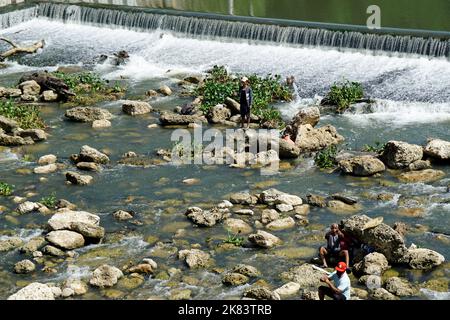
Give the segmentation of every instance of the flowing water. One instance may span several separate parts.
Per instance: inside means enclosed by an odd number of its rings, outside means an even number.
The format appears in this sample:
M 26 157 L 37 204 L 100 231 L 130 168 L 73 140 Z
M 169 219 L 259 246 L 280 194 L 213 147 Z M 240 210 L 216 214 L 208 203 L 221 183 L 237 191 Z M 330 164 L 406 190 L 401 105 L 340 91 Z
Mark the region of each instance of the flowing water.
M 59 282 L 69 277 L 88 278 L 93 268 L 105 262 L 120 267 L 130 260 L 136 263 L 145 257 L 153 257 L 162 271 L 174 266 L 197 280 L 186 278 L 181 281 L 147 279 L 143 285 L 132 291 L 120 286 L 121 292 L 93 290 L 83 297 L 93 299 L 109 297 L 115 294 L 127 299 L 146 299 L 152 296 L 169 297 L 173 287 L 191 289 L 193 299 L 238 298 L 247 285 L 234 288 L 223 287 L 220 275 L 212 272 L 189 270 L 172 254 L 155 246 L 155 238 L 170 245 L 172 239 L 179 250 L 197 242 L 205 250 L 213 250 L 228 234 L 222 225 L 204 229 L 194 228 L 184 215 L 185 208 L 193 205 L 206 207 L 227 198 L 230 193 L 244 191 L 258 192 L 271 187 L 302 196 L 311 193 L 326 195 L 338 192 L 357 197 L 363 206 L 363 213 L 372 217 L 383 216 L 388 225 L 400 220 L 410 225 L 420 224 L 426 226 L 426 231 L 407 233 L 406 242 L 435 250 L 450 258 L 450 242 L 449 167 L 434 166 L 446 172 L 446 178 L 434 183 L 401 184 L 392 172 L 387 171 L 379 178 L 357 178 L 319 171 L 308 158 L 292 161 L 290 170 L 283 170 L 275 176 L 261 176 L 259 170 L 229 168 L 225 166 L 157 166 L 144 168 L 116 165 L 122 154 L 131 150 L 141 154 L 152 154 L 156 148 L 172 146 L 170 139 L 172 130 L 161 128 L 147 129 L 149 124 L 158 122 L 157 113 L 132 118 L 121 113 L 121 101 L 98 104 L 115 115 L 111 128 L 96 130 L 85 124 L 64 121 L 64 106 L 43 105 L 42 111 L 49 128 L 50 137 L 46 142 L 19 148 L 0 150 L 0 179 L 15 186 L 15 196 L 35 192 L 29 199 L 35 201 L 53 193 L 76 204 L 82 209 L 100 215 L 109 236 L 103 245 L 92 245 L 78 250 L 79 258 L 56 264 L 57 274 L 50 274 L 38 271 L 31 275 L 14 275 L 11 271 L 15 263 L 24 257 L 14 252 L 0 255 L 1 288 L 0 298 L 5 298 L 28 281 Z M 23 73 L 34 70 L 55 70 L 58 66 L 76 64 L 95 71 L 108 79 L 122 81 L 130 87 L 125 98 L 142 97 L 147 89 L 155 89 L 164 83 L 177 89 L 177 82 L 186 75 L 203 72 L 214 65 L 226 65 L 232 72 L 265 74 L 269 73 L 295 77 L 299 100 L 277 106 L 287 120 L 301 108 L 318 102 L 334 82 L 345 78 L 361 82 L 368 96 L 377 101 L 369 110 L 361 104 L 342 115 L 323 115 L 319 125 L 332 124 L 346 138 L 343 148 L 357 150 L 365 144 L 398 140 L 424 145 L 430 136 L 450 141 L 450 63 L 446 57 L 408 55 L 404 53 L 340 50 L 235 38 L 191 37 L 164 29 L 129 30 L 112 26 L 88 26 L 76 22 L 64 23 L 43 18 L 19 19 L 13 25 L 5 16 L 0 19 L 5 28 L 0 34 L 22 44 L 45 38 L 46 48 L 37 54 L 21 57 L 0 71 L 1 86 L 14 85 Z M 217 267 L 230 268 L 239 262 L 256 266 L 262 273 L 262 278 L 274 286 L 283 284 L 280 273 L 315 256 L 328 225 L 347 216 L 322 209 L 313 208 L 308 217 L 310 226 L 275 232 L 285 243 L 280 247 L 266 252 L 244 247 L 229 251 L 215 250 L 213 256 Z M 48 181 L 44 182 L 28 171 L 36 167 L 36 162 L 27 162 L 21 157 L 27 153 L 36 158 L 51 152 L 70 167 L 69 156 L 86 144 L 109 151 L 112 162 L 101 172 L 94 175 L 94 184 L 80 187 L 66 185 L 62 171 L 47 175 Z M 26 240 L 39 233 L 49 216 L 35 213 L 17 216 L 11 212 L 18 206 L 3 196 L 0 205 L 7 208 L 0 216 L 1 238 L 17 235 Z M 449 278 L 449 265 L 445 264 L 429 274 L 397 268 L 401 275 L 420 283 L 431 278 Z M 118 67 L 95 63 L 100 54 L 111 54 L 120 50 L 127 50 L 131 58 L 126 65 Z M 135 210 L 143 226 L 116 222 L 111 215 L 116 209 Z M 151 99 L 152 107 L 168 111 L 189 100 L 175 96 Z M 404 207 L 409 206 L 412 200 L 418 200 L 414 207 L 423 208 L 423 214 L 417 217 L 405 215 Z M 448 298 L 448 294 L 423 289 L 421 298 Z M 376 201 L 376 194 L 389 192 L 395 197 L 389 202 Z M 201 179 L 198 185 L 186 185 L 181 182 L 188 177 Z M 28 9 L 27 18 L 37 17 L 36 9 Z M 186 229 L 185 233 L 173 238 L 178 229 Z

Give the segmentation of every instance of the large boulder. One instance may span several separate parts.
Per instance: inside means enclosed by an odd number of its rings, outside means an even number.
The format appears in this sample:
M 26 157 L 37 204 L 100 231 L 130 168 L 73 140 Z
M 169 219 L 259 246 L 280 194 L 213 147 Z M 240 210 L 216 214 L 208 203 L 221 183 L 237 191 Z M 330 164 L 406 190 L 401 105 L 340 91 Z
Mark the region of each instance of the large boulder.
M 32 80 L 28 80 L 30 81 L 26 81 L 19 84 L 19 88 L 22 90 L 22 94 L 25 95 L 36 96 L 40 94 L 41 88 L 39 84 L 36 81 Z
M 83 247 L 85 243 L 85 241 L 82 235 L 76 232 L 65 230 L 59 230 L 57 231 L 52 231 L 46 235 L 46 240 L 51 243 L 58 247 L 65 249 L 70 250 L 78 248 Z
M 408 167 L 412 163 L 416 161 L 421 160 L 423 156 L 423 150 L 421 146 L 417 145 L 409 144 L 405 142 L 399 141 L 389 141 L 386 145 L 382 154 L 382 158 L 388 167 L 394 169 L 400 169 Z
M 303 108 L 295 115 L 290 123 L 291 128 L 292 126 L 293 132 L 293 136 L 297 136 L 297 132 L 299 127 L 303 125 L 310 125 L 314 128 L 318 123 L 320 119 L 320 111 L 318 107 L 313 106 L 311 107 Z
M 76 162 L 93 162 L 101 164 L 104 164 L 110 161 L 109 157 L 105 154 L 87 145 L 83 145 L 81 149 Z
M 344 173 L 357 176 L 370 176 L 375 174 L 381 172 L 385 171 L 385 166 L 382 161 L 377 158 L 373 156 L 367 155 L 362 156 L 358 156 L 346 159 L 341 160 L 337 163 L 339 167 Z
M 214 107 L 211 108 L 208 113 L 208 118 L 211 123 L 217 124 L 229 119 L 231 116 L 231 112 L 228 108 L 223 105 L 219 104 Z
M 439 139 L 430 139 L 424 149 L 424 153 L 428 156 L 437 160 L 446 161 L 450 160 L 450 142 L 448 141 L 443 140 Z
M 204 116 L 195 114 L 193 115 L 184 115 L 168 112 L 162 112 L 159 119 L 162 125 L 166 126 L 167 125 L 188 125 L 191 123 L 196 123 L 200 122 L 203 123 L 207 123 L 207 119 Z
M 279 139 L 279 157 L 282 159 L 292 159 L 297 158 L 300 154 L 300 150 L 296 145 L 294 142 L 287 141 L 283 139 Z
M 337 133 L 335 127 L 328 125 L 318 128 L 314 128 L 309 124 L 301 125 L 298 129 L 295 141 L 296 146 L 300 149 L 301 152 L 313 152 L 321 150 L 330 146 L 338 144 L 343 141 L 344 141 L 344 137 Z
M 13 295 L 9 296 L 7 300 L 55 300 L 54 294 L 52 290 L 48 285 L 36 282 L 32 283 L 21 289 Z
M 76 108 L 68 109 L 65 113 L 65 117 L 72 121 L 83 122 L 92 122 L 96 120 L 108 120 L 112 119 L 112 114 L 108 110 L 100 108 L 94 107 L 74 107 Z
M 179 251 L 178 256 L 179 260 L 185 260 L 186 264 L 191 268 L 205 268 L 210 266 L 212 262 L 209 254 L 198 249 L 192 249 L 190 250 L 183 250 Z
M 185 214 L 193 223 L 201 227 L 210 227 L 223 220 L 229 216 L 229 213 L 227 209 L 223 209 L 213 208 L 209 210 L 203 210 L 197 207 L 189 207 Z
M 373 252 L 365 256 L 361 261 L 354 265 L 354 273 L 359 276 L 366 275 L 376 275 L 380 276 L 390 267 L 386 258 L 383 254 L 377 252 Z
M 66 211 L 59 212 L 53 215 L 48 221 L 48 225 L 52 231 L 61 230 L 68 229 L 66 230 L 71 230 L 71 224 L 82 223 L 94 226 L 98 226 L 100 221 L 100 217 L 91 213 L 83 211 L 78 211 L 64 210 Z
M 389 279 L 385 282 L 385 286 L 386 290 L 395 295 L 400 297 L 416 295 L 418 293 L 417 289 L 406 280 L 398 277 L 393 277 Z
M 401 262 L 407 251 L 403 238 L 399 233 L 386 224 L 382 223 L 372 228 L 365 228 L 368 222 L 373 220 L 371 218 L 365 215 L 356 215 L 342 221 L 341 222 L 341 229 L 350 236 L 354 237 L 361 242 L 369 245 L 374 248 L 377 252 L 382 253 L 390 263 L 397 263 Z
M 151 112 L 152 111 L 152 107 L 146 102 L 140 101 L 125 101 L 122 106 L 122 111 L 127 114 L 132 116 L 146 114 Z
M 444 256 L 432 250 L 423 248 L 417 248 L 413 249 L 409 249 L 404 257 L 404 262 L 408 264 L 411 268 L 416 269 L 427 270 L 433 268 L 442 264 L 445 260 Z
M 249 241 L 258 246 L 264 248 L 271 248 L 281 243 L 282 241 L 277 237 L 267 232 L 260 230 L 258 230 L 256 234 L 252 234 L 248 236 Z
M 89 282 L 93 286 L 101 288 L 110 287 L 114 286 L 118 281 L 118 279 L 122 278 L 123 274 L 121 270 L 115 267 L 104 264 L 96 269 L 95 269 Z

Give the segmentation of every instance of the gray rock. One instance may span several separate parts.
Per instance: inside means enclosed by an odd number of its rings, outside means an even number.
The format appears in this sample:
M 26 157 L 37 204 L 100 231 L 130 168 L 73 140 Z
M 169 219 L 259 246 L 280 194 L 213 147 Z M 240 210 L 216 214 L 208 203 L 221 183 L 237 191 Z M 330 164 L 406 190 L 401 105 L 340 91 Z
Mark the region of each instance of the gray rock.
M 291 268 L 290 270 L 281 274 L 281 277 L 285 280 L 293 281 L 299 284 L 301 288 L 306 289 L 310 288 L 316 290 L 322 284 L 320 280 L 324 273 L 313 268 L 313 265 L 309 264 L 304 264 Z
M 377 158 L 369 155 L 364 155 L 342 160 L 337 163 L 339 167 L 343 173 L 358 176 L 370 176 L 375 174 L 381 172 L 385 171 L 385 166 L 383 162 Z
M 34 143 L 34 141 L 30 138 L 25 139 L 19 136 L 12 136 L 0 133 L 0 145 L 5 146 L 16 146 L 29 145 Z
M 76 108 L 68 109 L 65 113 L 65 117 L 72 121 L 83 122 L 92 122 L 96 120 L 109 120 L 113 118 L 112 114 L 108 110 L 100 108 L 94 107 L 74 107 Z
M 256 204 L 258 199 L 256 196 L 252 196 L 251 194 L 242 192 L 243 193 L 235 193 L 230 196 L 230 201 L 233 205 L 234 204 L 251 205 Z
M 246 234 L 250 233 L 254 230 L 253 229 L 249 224 L 244 221 L 240 219 L 237 219 L 229 218 L 224 221 L 224 227 L 231 232 L 235 234 L 239 233 L 242 234 Z
M 53 215 L 47 222 L 51 230 L 53 231 L 66 229 L 70 230 L 73 225 L 78 223 L 85 224 L 92 226 L 98 226 L 100 222 L 100 217 L 91 213 L 83 211 L 64 210 Z
M 26 81 L 19 84 L 19 88 L 22 90 L 22 94 L 25 95 L 27 95 L 36 96 L 40 94 L 41 87 L 40 86 L 36 81 L 32 80 L 28 81 Z
M 207 123 L 207 119 L 203 116 L 197 115 L 182 115 L 174 113 L 166 112 L 162 112 L 159 119 L 160 121 L 163 126 L 170 125 L 188 125 L 191 123 L 196 123 L 200 122 L 203 123 Z
M 111 127 L 111 122 L 108 120 L 96 120 L 92 122 L 92 128 L 104 128 Z
M 239 264 L 232 268 L 232 272 L 237 273 L 244 275 L 248 277 L 256 277 L 260 275 L 260 273 L 255 267 L 248 265 L 243 264 Z
M 416 288 L 412 285 L 405 279 L 402 279 L 397 277 L 394 277 L 390 278 L 386 281 L 385 286 L 386 290 L 395 295 L 400 297 L 416 295 L 418 292 Z
M 308 194 L 307 197 L 307 203 L 312 206 L 319 207 L 326 207 L 327 205 L 326 198 L 322 196 L 313 194 Z
M 45 155 L 40 157 L 38 161 L 38 164 L 42 166 L 56 163 L 57 159 L 57 157 L 55 155 L 51 154 L 47 155 Z
M 2 129 L 6 132 L 11 132 L 18 127 L 18 126 L 17 122 L 13 120 L 0 115 L 0 129 Z
M 267 224 L 266 228 L 269 230 L 275 231 L 287 229 L 295 227 L 295 220 L 291 217 L 285 217 L 287 218 L 278 219 Z
M 104 264 L 96 269 L 95 269 L 89 282 L 93 286 L 101 288 L 110 287 L 114 286 L 123 275 L 122 271 L 115 267 Z
M 241 210 L 237 210 L 233 213 L 240 215 L 242 215 L 253 216 L 254 214 L 253 210 L 249 209 L 239 209 Z
M 371 291 L 370 294 L 371 298 L 375 300 L 397 300 L 398 298 L 391 293 L 386 290 L 387 289 L 382 288 L 378 288 L 376 289 Z
M 414 162 L 409 164 L 408 169 L 412 171 L 416 171 L 428 169 L 431 169 L 431 162 L 428 160 L 418 160 Z
M 97 172 L 101 170 L 101 166 L 94 162 L 79 162 L 76 164 L 77 168 L 77 169 L 87 171 L 93 171 Z
M 192 249 L 190 250 L 180 250 L 178 254 L 178 258 L 181 260 L 185 260 L 186 264 L 192 269 L 197 268 L 206 268 L 210 266 L 212 262 L 209 254 L 200 250 L 196 249 Z
M 273 221 L 278 219 L 280 215 L 276 210 L 272 209 L 266 209 L 262 211 L 261 218 L 262 216 L 261 221 L 263 224 L 267 224 Z
M 44 284 L 39 283 L 35 282 L 28 285 L 6 299 L 9 300 L 55 300 L 53 292 L 50 287 Z
M 233 99 L 229 97 L 228 96 L 225 100 L 225 104 L 229 109 L 233 115 L 239 115 L 240 117 L 240 106 L 239 102 L 238 102 Z
M 164 85 L 160 87 L 157 91 L 162 94 L 166 96 L 168 96 L 172 95 L 172 90 L 166 85 Z
M 283 139 L 279 139 L 279 144 L 278 142 L 279 150 L 279 155 L 280 159 L 293 159 L 297 158 L 300 154 L 300 150 L 296 145 L 294 142 L 290 142 Z
M 40 248 L 45 245 L 46 242 L 44 237 L 39 236 L 31 239 L 18 250 L 22 253 L 29 254 L 31 254 L 36 251 Z
M 383 151 L 382 158 L 388 167 L 394 169 L 400 169 L 408 167 L 412 163 L 416 161 L 421 160 L 423 156 L 423 151 L 421 146 L 417 145 L 409 144 L 405 142 L 399 141 L 389 141 L 386 145 Z
M 18 274 L 25 274 L 30 273 L 34 271 L 36 267 L 34 263 L 31 261 L 26 259 L 16 263 L 14 266 L 14 272 Z
M 242 285 L 248 282 L 249 280 L 249 278 L 248 277 L 244 275 L 239 273 L 235 273 L 231 272 L 232 273 L 227 273 L 222 280 L 223 283 L 227 285 L 236 286 Z
M 276 204 L 278 200 L 281 195 L 285 195 L 285 193 L 274 188 L 270 188 L 270 189 L 263 191 L 259 196 L 261 203 L 268 205 L 272 205 Z M 279 202 L 277 203 L 281 203 L 283 202 Z
M 125 101 L 122 106 L 122 111 L 127 114 L 132 116 L 146 114 L 151 112 L 153 108 L 147 102 L 139 101 Z
M 11 238 L 0 240 L 0 252 L 6 252 L 15 249 L 19 247 L 23 244 L 23 240 L 18 237 L 11 237 Z
M 29 213 L 30 212 L 37 211 L 40 207 L 39 203 L 32 202 L 28 201 L 22 203 L 18 206 L 17 211 L 21 214 Z
M 294 282 L 289 282 L 280 287 L 273 291 L 276 293 L 282 298 L 287 297 L 294 295 L 298 293 L 300 289 L 300 285 L 298 283 Z
M 58 100 L 58 95 L 54 92 L 51 90 L 45 90 L 47 91 L 43 91 L 42 95 L 42 99 L 47 102 L 53 102 Z
M 65 175 L 66 176 L 66 180 L 75 185 L 87 185 L 91 183 L 93 179 L 93 177 L 88 175 L 82 175 L 76 172 L 71 171 L 67 171 Z
M 82 147 L 78 156 L 77 162 L 94 162 L 100 164 L 105 164 L 109 162 L 110 160 L 108 156 L 106 154 L 102 153 L 95 149 L 89 146 L 86 145 L 82 146 Z
M 0 97 L 13 98 L 18 97 L 22 95 L 22 90 L 20 89 L 12 88 L 8 88 L 0 87 Z
M 364 256 L 363 260 L 354 265 L 354 273 L 361 276 L 364 275 L 376 275 L 381 276 L 389 267 L 388 262 L 385 256 L 380 253 L 374 252 Z
M 414 249 L 409 249 L 404 257 L 403 262 L 407 263 L 411 268 L 416 269 L 427 270 L 433 268 L 442 264 L 445 260 L 444 256 L 432 250 L 423 248 L 418 248 Z
M 185 215 L 195 224 L 202 227 L 210 227 L 223 220 L 230 215 L 227 209 L 223 209 L 213 208 L 209 210 L 203 210 L 197 207 L 191 207 L 186 211 Z
M 248 236 L 249 241 L 258 246 L 264 248 L 271 248 L 281 243 L 281 240 L 277 237 L 267 232 L 260 230 L 258 230 L 256 234 L 252 234 Z
M 258 300 L 281 300 L 279 295 L 276 293 L 264 287 L 256 286 L 257 287 L 252 287 L 245 290 L 243 296 L 246 298 L 250 298 Z
M 314 107 L 309 107 L 301 109 L 293 118 L 291 122 L 290 121 L 290 126 L 294 129 L 293 132 L 293 136 L 296 136 L 298 128 L 302 125 L 310 125 L 314 128 L 318 123 L 320 119 L 320 111 L 318 107 L 312 106 Z
M 104 228 L 97 225 L 94 225 L 77 221 L 79 222 L 71 222 L 69 230 L 74 231 L 79 233 L 84 236 L 83 237 L 88 239 L 91 241 L 97 242 L 104 237 L 105 233 L 105 229 Z
M 430 139 L 424 149 L 424 153 L 428 156 L 438 160 L 445 161 L 446 161 L 450 160 L 450 142 L 448 141 L 443 140 L 439 139 Z
M 33 169 L 33 172 L 36 174 L 47 174 L 52 173 L 57 171 L 58 169 L 57 165 L 53 163 L 54 164 L 50 164 L 42 166 L 37 167 Z
M 296 146 L 300 149 L 300 152 L 315 152 L 344 141 L 344 137 L 338 134 L 336 129 L 333 126 L 329 125 L 319 128 L 314 128 L 309 124 L 299 126 L 297 135 L 295 141 Z
M 66 253 L 62 250 L 53 246 L 49 245 L 46 245 L 42 250 L 43 253 L 47 255 L 58 257 L 62 257 L 66 256 Z
M 85 243 L 85 241 L 82 235 L 78 233 L 73 231 L 63 230 L 56 231 L 52 231 L 46 235 L 46 240 L 51 243 L 58 247 L 65 249 L 70 250 L 78 248 L 83 247 Z
M 119 210 L 115 212 L 114 211 L 113 216 L 116 220 L 123 221 L 129 220 L 133 218 L 133 215 L 130 213 L 126 211 L 122 210 Z

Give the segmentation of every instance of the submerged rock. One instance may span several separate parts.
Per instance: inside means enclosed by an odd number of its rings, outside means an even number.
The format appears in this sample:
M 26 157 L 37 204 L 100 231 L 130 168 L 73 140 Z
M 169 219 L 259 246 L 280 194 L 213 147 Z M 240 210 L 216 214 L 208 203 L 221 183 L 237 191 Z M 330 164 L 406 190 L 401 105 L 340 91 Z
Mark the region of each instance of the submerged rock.
M 118 279 L 122 278 L 123 274 L 121 270 L 115 267 L 104 264 L 96 269 L 95 269 L 89 282 L 93 286 L 101 288 L 110 287 L 114 286 L 118 281 Z
M 424 169 L 426 170 L 416 171 L 412 171 L 401 173 L 398 177 L 400 181 L 408 183 L 411 183 L 424 182 L 422 183 L 433 182 L 441 179 L 445 176 L 445 172 L 444 172 L 440 170 L 428 169 Z
M 420 170 L 431 169 L 431 162 L 428 160 L 418 160 L 414 162 L 409 164 L 408 169 L 411 171 L 416 171 Z
M 55 298 L 53 292 L 51 288 L 45 284 L 36 282 L 28 285 L 6 299 L 9 300 L 54 300 Z
M 97 120 L 109 120 L 113 118 L 112 114 L 108 110 L 100 108 L 94 107 L 74 107 L 76 108 L 68 109 L 65 113 L 65 117 L 72 121 L 83 122 L 93 122 Z
M 373 156 L 365 155 L 363 156 L 358 156 L 351 158 L 340 160 L 338 163 L 339 168 L 341 169 L 343 173 L 349 174 L 357 176 L 370 176 L 375 174 L 381 172 L 385 171 L 385 166 L 382 161 Z
M 126 211 L 122 210 L 119 210 L 113 213 L 113 217 L 117 220 L 121 221 L 125 221 L 128 220 L 133 219 L 133 215 L 130 213 Z
M 383 153 L 381 157 L 389 168 L 396 169 L 400 169 L 408 167 L 412 163 L 416 161 L 421 160 L 423 156 L 423 151 L 421 146 L 417 145 L 409 144 L 405 142 L 399 141 L 389 141 L 385 146 Z

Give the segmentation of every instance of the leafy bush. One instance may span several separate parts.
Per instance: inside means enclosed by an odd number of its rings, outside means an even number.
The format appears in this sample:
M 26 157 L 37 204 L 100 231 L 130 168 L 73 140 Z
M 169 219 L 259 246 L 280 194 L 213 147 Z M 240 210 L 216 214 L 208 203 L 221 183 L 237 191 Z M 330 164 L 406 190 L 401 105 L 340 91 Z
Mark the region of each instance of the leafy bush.
M 8 196 L 12 194 L 14 190 L 14 186 L 4 182 L 0 182 L 0 195 L 4 196 Z
M 107 81 L 101 78 L 98 74 L 89 72 L 85 72 L 79 73 L 68 74 L 61 72 L 55 72 L 54 75 L 64 81 L 68 85 L 70 89 L 76 92 L 97 91 L 106 89 L 107 85 Z
M 38 107 L 34 106 L 28 106 L 16 105 L 11 99 L 6 101 L 0 101 L 0 115 L 1 115 L 16 121 L 20 127 L 24 129 L 41 128 L 45 128 L 45 124 L 43 120 L 40 116 L 40 111 Z
M 367 144 L 363 146 L 362 151 L 369 152 L 382 153 L 386 145 L 387 144 L 383 144 L 380 142 L 376 141 L 374 146 L 370 145 Z
M 322 105 L 336 105 L 336 112 L 341 113 L 345 111 L 351 104 L 356 102 L 359 99 L 363 98 L 363 89 L 361 84 L 357 82 L 351 82 L 347 80 L 341 83 L 334 83 L 330 90 L 330 91 L 322 101 Z
M 243 245 L 245 240 L 244 239 L 243 237 L 238 237 L 238 234 L 240 234 L 240 231 L 237 233 L 233 235 L 229 230 L 227 230 L 228 232 L 227 239 L 223 240 L 223 243 L 227 243 L 232 244 L 236 246 L 241 246 Z
M 315 164 L 321 168 L 331 168 L 335 166 L 336 162 L 335 158 L 337 153 L 337 147 L 334 145 L 332 145 L 318 152 L 315 157 Z
M 43 197 L 39 202 L 49 208 L 54 208 L 56 205 L 57 201 L 56 197 L 56 193 L 54 191 L 50 196 L 44 197 Z

